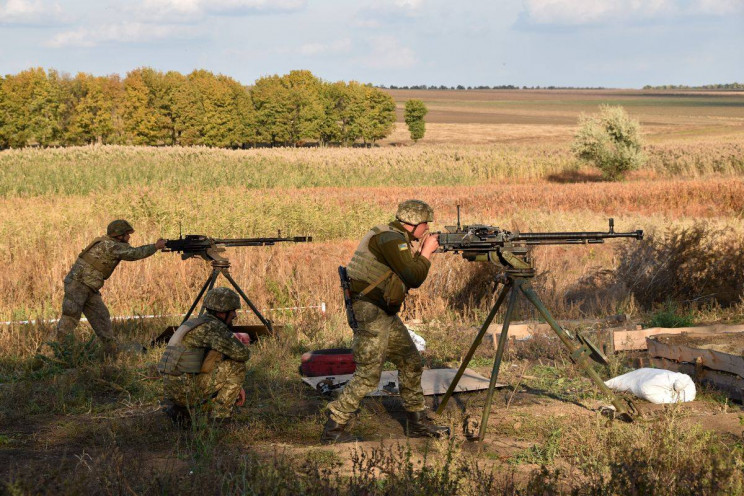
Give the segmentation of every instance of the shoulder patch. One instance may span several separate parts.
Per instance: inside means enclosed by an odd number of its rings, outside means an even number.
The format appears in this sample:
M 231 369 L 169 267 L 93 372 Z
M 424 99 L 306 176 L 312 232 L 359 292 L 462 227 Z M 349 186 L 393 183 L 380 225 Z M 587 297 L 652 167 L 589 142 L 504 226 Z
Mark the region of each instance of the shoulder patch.
M 408 244 L 406 243 L 402 243 L 398 245 L 399 252 L 400 251 L 404 251 L 409 249 Z

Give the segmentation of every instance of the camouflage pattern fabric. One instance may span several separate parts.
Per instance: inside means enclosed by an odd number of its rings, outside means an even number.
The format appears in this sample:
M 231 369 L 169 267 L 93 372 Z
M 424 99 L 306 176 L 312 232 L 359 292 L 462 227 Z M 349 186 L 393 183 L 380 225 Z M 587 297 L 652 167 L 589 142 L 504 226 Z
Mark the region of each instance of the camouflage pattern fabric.
M 415 225 L 426 222 L 433 222 L 433 209 L 426 203 L 419 200 L 407 200 L 399 204 L 396 214 L 396 219 L 407 224 Z
M 164 376 L 164 390 L 166 398 L 179 406 L 192 408 L 200 405 L 208 411 L 211 418 L 227 418 L 231 416 L 233 407 L 239 396 L 246 373 L 246 363 L 223 358 L 213 369 L 211 373 L 189 374 L 178 376 Z
M 208 350 L 215 350 L 223 354 L 223 359 L 217 363 L 211 372 L 196 374 L 184 374 L 180 376 L 163 375 L 165 396 L 175 404 L 184 407 L 192 407 L 205 404 L 213 418 L 224 418 L 230 416 L 233 406 L 239 394 L 245 379 L 246 367 L 245 362 L 250 358 L 250 350 L 234 336 L 226 324 L 213 315 L 206 314 L 206 321 L 186 334 L 182 341 L 183 345 L 192 348 L 202 348 Z
M 115 343 L 109 311 L 103 301 L 99 292 L 75 280 L 65 281 L 64 288 L 64 294 L 62 308 L 62 314 L 57 327 L 57 341 L 61 340 L 66 336 L 72 334 L 80 320 L 81 314 L 85 315 L 97 336 L 107 347 Z
M 366 301 L 360 300 L 353 303 L 353 309 L 360 328 L 355 333 L 352 347 L 357 368 L 352 378 L 342 391 L 339 397 L 328 405 L 332 420 L 340 424 L 348 423 L 364 397 L 378 387 L 384 362 L 389 359 L 398 368 L 400 393 L 405 411 L 414 412 L 425 410 L 424 394 L 421 385 L 422 359 L 401 319 L 396 315 L 390 315 L 376 305 Z
M 95 260 L 102 270 L 97 269 L 81 258 L 78 258 L 65 278 L 65 283 L 74 280 L 83 284 L 95 290 L 99 290 L 104 285 L 104 281 L 109 277 L 120 261 L 134 261 L 146 258 L 154 254 L 157 250 L 154 244 L 150 244 L 137 247 L 133 247 L 127 243 L 105 236 L 87 252 L 87 257 Z

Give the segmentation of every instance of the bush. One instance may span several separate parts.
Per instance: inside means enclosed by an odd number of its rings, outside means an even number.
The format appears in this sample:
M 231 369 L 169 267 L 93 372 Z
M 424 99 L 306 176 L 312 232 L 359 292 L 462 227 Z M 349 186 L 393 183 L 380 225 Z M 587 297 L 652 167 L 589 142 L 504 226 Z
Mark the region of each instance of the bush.
M 429 112 L 423 101 L 415 99 L 412 99 L 407 101 L 405 105 L 404 118 L 409 130 L 411 138 L 416 142 L 424 137 L 425 133 L 425 124 L 424 117 Z
M 620 261 L 617 271 L 618 280 L 626 284 L 639 304 L 647 310 L 657 305 L 662 305 L 669 300 L 687 304 L 712 303 L 727 307 L 737 304 L 744 295 L 744 282 L 741 277 L 744 266 L 744 240 L 732 230 L 711 227 L 704 223 L 698 223 L 690 227 L 671 227 L 663 234 L 649 235 L 639 242 L 620 247 Z
M 642 142 L 640 134 L 640 124 L 635 120 L 631 119 L 623 108 L 601 105 L 599 115 L 589 116 L 581 115 L 579 119 L 579 129 L 575 137 L 572 149 L 579 159 L 592 164 L 600 169 L 605 179 L 612 180 L 622 180 L 628 171 L 637 169 L 646 162 L 646 157 L 642 150 Z

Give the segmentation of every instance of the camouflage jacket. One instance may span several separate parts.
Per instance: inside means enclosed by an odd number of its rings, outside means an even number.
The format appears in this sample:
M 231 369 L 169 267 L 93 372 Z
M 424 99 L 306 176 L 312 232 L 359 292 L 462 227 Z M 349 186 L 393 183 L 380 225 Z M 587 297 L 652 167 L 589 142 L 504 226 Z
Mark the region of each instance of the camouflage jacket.
M 206 322 L 200 325 L 188 333 L 183 337 L 182 344 L 189 348 L 202 348 L 206 350 L 215 350 L 223 354 L 226 358 L 241 362 L 247 361 L 250 356 L 250 349 L 242 343 L 235 337 L 226 324 L 214 316 L 209 314 L 205 314 Z
M 65 278 L 65 282 L 76 281 L 84 284 L 94 290 L 100 289 L 121 260 L 130 261 L 139 260 L 153 255 L 157 250 L 154 244 L 150 244 L 137 247 L 133 247 L 129 244 L 107 236 L 103 236 L 93 241 L 80 255 Z
M 374 235 L 369 239 L 368 248 L 377 261 L 389 267 L 400 279 L 407 289 L 420 287 L 426 279 L 431 265 L 429 260 L 411 252 L 411 245 L 414 239 L 403 227 L 399 221 L 394 221 L 388 225 L 394 230 Z M 400 310 L 401 304 L 388 304 L 385 300 L 383 290 L 379 287 L 373 289 L 365 296 L 358 296 L 370 283 L 366 281 L 357 281 L 352 278 L 351 290 L 353 295 L 357 298 L 371 302 L 392 315 Z

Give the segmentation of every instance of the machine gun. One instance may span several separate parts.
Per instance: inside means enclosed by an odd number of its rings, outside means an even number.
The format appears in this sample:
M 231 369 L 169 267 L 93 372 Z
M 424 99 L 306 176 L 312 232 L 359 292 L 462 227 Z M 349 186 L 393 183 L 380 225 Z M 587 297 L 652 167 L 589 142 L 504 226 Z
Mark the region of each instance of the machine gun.
M 166 240 L 164 251 L 181 253 L 181 258 L 185 260 L 192 257 L 199 257 L 211 263 L 213 270 L 193 302 L 182 323 L 187 321 L 206 292 L 214 287 L 216 280 L 220 274 L 225 276 L 237 292 L 270 333 L 274 331 L 271 321 L 265 318 L 246 295 L 230 274 L 230 264 L 229 259 L 221 255 L 229 247 L 254 246 L 269 246 L 284 242 L 312 242 L 312 236 L 300 236 L 283 238 L 279 230 L 277 237 L 253 238 L 213 238 L 203 235 L 179 235 L 179 239 Z M 199 315 L 204 312 L 203 306 Z
M 179 236 L 179 239 L 166 240 L 164 252 L 180 252 L 183 260 L 193 257 L 201 257 L 208 261 L 219 259 L 218 253 L 224 252 L 226 247 L 259 246 L 268 246 L 283 242 L 311 242 L 313 237 L 307 236 L 301 236 L 282 238 L 280 230 L 277 237 L 255 238 L 213 238 L 203 235 L 193 235 Z
M 576 340 L 558 324 L 532 288 L 529 280 L 536 275 L 528 247 L 534 245 L 585 244 L 604 243 L 605 239 L 622 238 L 643 239 L 643 231 L 615 232 L 613 219 L 609 220 L 609 232 L 538 232 L 526 233 L 512 232 L 492 226 L 482 225 L 460 225 L 460 209 L 458 205 L 457 226 L 446 226 L 447 232 L 436 233 L 439 237 L 439 251 L 459 253 L 467 260 L 494 263 L 503 269 L 496 279 L 497 285 L 502 285 L 495 303 L 478 333 L 440 404 L 436 412 L 441 414 L 500 307 L 509 294 L 509 299 L 494 361 L 488 392 L 477 439 L 482 440 L 485 436 L 494 390 L 507 340 L 509 326 L 519 296 L 523 295 L 537 310 L 542 317 L 552 328 L 568 351 L 572 361 L 582 367 L 589 377 L 605 395 L 609 396 L 614 407 L 613 415 L 625 421 L 632 421 L 638 411 L 632 401 L 621 402 L 605 384 L 589 363 L 589 359 L 607 365 L 606 359 L 600 350 L 580 333 L 576 332 Z

